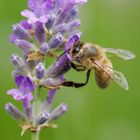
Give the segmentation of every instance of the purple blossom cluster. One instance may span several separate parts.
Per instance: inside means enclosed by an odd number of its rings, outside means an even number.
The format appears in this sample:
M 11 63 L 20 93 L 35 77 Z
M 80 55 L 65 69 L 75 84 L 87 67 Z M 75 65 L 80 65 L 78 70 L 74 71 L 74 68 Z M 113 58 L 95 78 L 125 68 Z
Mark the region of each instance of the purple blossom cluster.
M 13 54 L 11 57 L 11 61 L 15 67 L 15 69 L 12 73 L 13 78 L 14 77 L 17 88 L 10 89 L 6 94 L 13 96 L 14 100 L 22 102 L 23 106 L 23 111 L 21 111 L 11 103 L 6 103 L 6 111 L 14 118 L 22 122 L 22 126 L 23 132 L 28 129 L 32 131 L 36 131 L 39 129 L 46 127 L 55 127 L 51 122 L 62 116 L 67 110 L 67 105 L 64 103 L 62 103 L 53 110 L 51 108 L 57 89 L 53 87 L 59 87 L 60 84 L 65 81 L 64 75 L 71 67 L 70 65 L 72 60 L 71 56 L 67 53 L 63 53 L 64 52 L 72 47 L 75 42 L 79 41 L 81 33 L 78 29 L 80 25 L 80 21 L 78 17 L 78 5 L 86 3 L 86 0 L 28 0 L 28 9 L 21 12 L 22 17 L 23 15 L 27 19 L 13 25 L 13 32 L 10 36 L 10 42 L 16 45 L 22 51 L 23 55 Z M 48 57 L 53 57 L 57 58 L 55 62 L 50 65 L 51 66 L 46 67 L 45 63 Z M 45 99 L 43 100 L 40 99 L 41 94 L 40 93 L 42 88 L 48 89 L 48 93 Z M 63 52 L 61 56 L 56 57 L 59 51 Z

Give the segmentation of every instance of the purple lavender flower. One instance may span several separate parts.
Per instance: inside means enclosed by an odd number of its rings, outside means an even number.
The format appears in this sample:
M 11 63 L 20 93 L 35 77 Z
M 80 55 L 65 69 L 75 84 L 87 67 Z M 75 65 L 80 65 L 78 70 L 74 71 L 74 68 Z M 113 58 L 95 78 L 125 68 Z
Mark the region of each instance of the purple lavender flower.
M 54 127 L 51 122 L 62 116 L 67 110 L 67 105 L 63 103 L 61 104 L 52 111 L 51 109 L 57 89 L 53 87 L 59 87 L 62 82 L 66 81 L 64 74 L 71 68 L 72 58 L 69 53 L 70 48 L 78 41 L 79 41 L 81 33 L 78 29 L 80 25 L 80 21 L 78 17 L 78 10 L 77 5 L 86 3 L 88 0 L 28 0 L 28 8 L 20 13 L 28 19 L 26 19 L 14 25 L 13 26 L 13 32 L 10 36 L 10 42 L 15 44 L 19 48 L 21 49 L 23 54 L 23 58 L 17 55 L 12 55 L 11 60 L 16 67 L 15 71 L 12 73 L 15 78 L 15 82 L 18 88 L 11 89 L 6 93 L 14 97 L 14 99 L 23 103 L 23 112 L 18 110 L 14 105 L 8 103 L 6 106 L 6 111 L 13 117 L 18 120 L 22 120 L 22 126 L 21 126 L 23 130 L 22 134 L 29 129 L 35 132 L 45 127 Z M 63 51 L 62 55 L 59 56 L 54 63 L 46 68 L 45 62 L 49 56 L 55 56 L 58 55 L 54 53 L 58 51 Z M 39 90 L 44 87 L 49 88 L 48 92 L 47 97 L 42 101 L 40 97 L 41 95 Z M 35 89 L 34 98 L 32 93 Z
M 14 33 L 10 35 L 10 41 L 11 43 L 15 43 L 17 47 L 21 48 L 25 55 L 29 56 L 30 53 L 35 52 L 38 54 L 38 52 L 42 54 L 42 55 L 46 55 L 50 52 L 52 52 L 64 48 L 65 44 L 72 36 L 76 34 L 80 35 L 81 34 L 78 28 L 80 25 L 80 21 L 78 18 L 78 12 L 77 5 L 79 4 L 83 4 L 87 2 L 86 0 L 28 0 L 28 8 L 30 9 L 22 11 L 21 14 L 27 18 L 27 20 L 24 20 L 17 24 L 13 25 L 13 31 Z M 38 57 L 34 58 L 32 58 L 29 60 L 35 59 L 33 60 L 37 59 L 39 60 L 43 57 L 39 57 L 36 55 L 34 55 Z M 35 37 L 36 41 L 34 43 L 33 40 Z M 44 43 L 45 44 L 49 45 L 45 47 Z
M 12 95 L 15 100 L 19 100 L 24 101 L 22 100 L 27 100 L 29 101 L 33 99 L 32 92 L 33 91 L 35 87 L 33 83 L 30 79 L 30 78 L 26 76 L 18 75 L 18 77 L 17 75 L 15 79 L 16 85 L 17 85 L 19 89 L 12 89 L 8 91 L 7 90 L 7 94 Z
M 74 6 L 78 4 L 82 4 L 87 2 L 87 0 L 54 0 L 56 1 L 50 0 L 28 0 L 28 6 L 29 10 L 25 10 L 21 12 L 22 15 L 28 18 L 28 22 L 30 23 L 34 23 L 38 21 L 43 23 L 47 23 L 48 20 L 49 22 L 49 18 L 47 18 L 51 16 L 48 16 L 55 12 L 55 16 L 56 15 L 58 14 L 58 18 L 59 17 L 56 22 L 61 21 L 60 17 L 65 14 L 64 14 L 66 11 L 66 15 Z M 63 12 L 59 16 L 59 12 L 61 8 Z

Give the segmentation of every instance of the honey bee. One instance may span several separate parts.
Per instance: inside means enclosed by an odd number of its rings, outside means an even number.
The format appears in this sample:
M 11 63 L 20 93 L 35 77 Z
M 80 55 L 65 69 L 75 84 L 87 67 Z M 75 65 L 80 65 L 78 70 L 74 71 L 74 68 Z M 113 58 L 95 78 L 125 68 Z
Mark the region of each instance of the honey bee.
M 84 83 L 78 83 L 71 81 L 67 81 L 62 83 L 63 86 L 80 87 L 81 87 L 87 84 L 89 79 L 91 69 L 92 70 L 94 70 L 95 74 L 95 78 L 97 85 L 101 88 L 105 88 L 109 86 L 111 82 L 112 81 L 113 81 L 119 85 L 121 87 L 126 90 L 128 90 L 129 89 L 127 80 L 126 79 L 123 73 L 120 72 L 113 69 L 113 66 L 110 60 L 107 55 L 107 53 L 109 53 L 113 54 L 118 57 L 125 60 L 129 60 L 135 58 L 135 55 L 131 52 L 127 50 L 122 49 L 104 48 L 96 44 L 90 43 L 84 43 L 79 41 L 70 49 L 68 53 L 69 53 L 75 63 L 72 63 L 71 66 L 78 71 L 87 71 L 86 82 Z

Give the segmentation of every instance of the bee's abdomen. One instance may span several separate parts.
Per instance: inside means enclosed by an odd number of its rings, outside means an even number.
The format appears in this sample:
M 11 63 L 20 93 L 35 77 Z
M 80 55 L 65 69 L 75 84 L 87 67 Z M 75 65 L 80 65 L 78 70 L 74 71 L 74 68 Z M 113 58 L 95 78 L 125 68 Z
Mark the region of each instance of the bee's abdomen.
M 111 81 L 111 76 L 105 72 L 97 71 L 95 71 L 95 76 L 96 84 L 101 88 L 107 88 Z

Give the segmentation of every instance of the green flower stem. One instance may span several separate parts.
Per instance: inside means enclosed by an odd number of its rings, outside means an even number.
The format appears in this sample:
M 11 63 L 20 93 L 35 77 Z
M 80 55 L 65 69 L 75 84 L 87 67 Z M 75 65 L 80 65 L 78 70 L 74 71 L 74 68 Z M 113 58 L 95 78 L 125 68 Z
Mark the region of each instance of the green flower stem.
M 37 127 L 36 120 L 36 118 L 40 109 L 40 87 L 38 87 L 35 91 L 34 95 L 33 106 L 33 126 L 36 127 Z M 32 132 L 32 139 L 30 140 L 39 140 L 40 127 L 39 129 L 38 127 L 36 132 Z
M 35 132 L 32 132 L 32 139 L 30 140 L 39 140 L 39 136 L 40 130 L 39 130 Z

